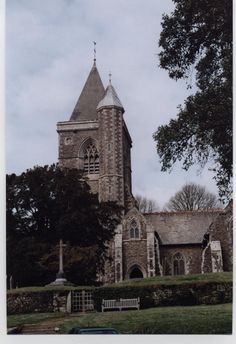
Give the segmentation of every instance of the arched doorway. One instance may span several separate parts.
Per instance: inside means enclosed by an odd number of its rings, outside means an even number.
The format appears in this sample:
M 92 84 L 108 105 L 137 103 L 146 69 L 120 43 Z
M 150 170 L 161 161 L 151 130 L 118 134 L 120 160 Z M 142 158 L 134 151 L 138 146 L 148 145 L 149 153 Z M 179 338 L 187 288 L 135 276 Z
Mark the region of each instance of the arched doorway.
M 138 278 L 143 278 L 143 274 L 141 270 L 136 266 L 131 270 L 129 278 L 131 279 Z

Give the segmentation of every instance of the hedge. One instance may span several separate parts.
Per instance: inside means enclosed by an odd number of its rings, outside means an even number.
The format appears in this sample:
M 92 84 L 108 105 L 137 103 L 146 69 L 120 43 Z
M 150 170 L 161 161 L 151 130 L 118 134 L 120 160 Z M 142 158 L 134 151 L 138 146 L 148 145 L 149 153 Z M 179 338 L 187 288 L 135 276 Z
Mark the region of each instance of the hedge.
M 196 283 L 192 283 L 179 285 L 163 285 L 141 286 L 130 286 L 104 287 L 96 288 L 94 292 L 94 302 L 96 310 L 101 311 L 101 304 L 103 299 L 137 298 L 138 296 L 140 299 L 140 309 L 161 306 L 181 306 L 205 304 L 215 304 L 232 302 L 232 282 L 223 283 L 203 282 L 198 282 Z

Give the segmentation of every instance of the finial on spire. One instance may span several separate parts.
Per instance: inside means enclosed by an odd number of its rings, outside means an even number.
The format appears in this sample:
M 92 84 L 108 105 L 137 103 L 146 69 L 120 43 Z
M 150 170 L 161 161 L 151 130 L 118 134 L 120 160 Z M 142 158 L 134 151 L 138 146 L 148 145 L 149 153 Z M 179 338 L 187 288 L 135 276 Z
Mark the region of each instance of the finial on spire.
M 110 71 L 109 73 L 109 82 L 111 85 L 111 79 L 112 75 Z
M 94 47 L 94 63 L 96 63 L 96 43 L 97 42 L 93 41 Z

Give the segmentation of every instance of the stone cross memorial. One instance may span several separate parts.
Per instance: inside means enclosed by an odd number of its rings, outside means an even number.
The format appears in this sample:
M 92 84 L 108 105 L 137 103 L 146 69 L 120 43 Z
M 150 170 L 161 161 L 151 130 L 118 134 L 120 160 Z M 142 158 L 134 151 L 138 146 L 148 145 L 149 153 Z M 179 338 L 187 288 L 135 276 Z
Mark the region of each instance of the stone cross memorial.
M 67 246 L 63 244 L 63 240 L 61 239 L 60 238 L 59 247 L 59 270 L 56 276 L 56 280 L 50 284 L 55 285 L 68 285 L 68 282 L 66 278 L 65 279 L 65 274 L 63 268 L 63 247 Z

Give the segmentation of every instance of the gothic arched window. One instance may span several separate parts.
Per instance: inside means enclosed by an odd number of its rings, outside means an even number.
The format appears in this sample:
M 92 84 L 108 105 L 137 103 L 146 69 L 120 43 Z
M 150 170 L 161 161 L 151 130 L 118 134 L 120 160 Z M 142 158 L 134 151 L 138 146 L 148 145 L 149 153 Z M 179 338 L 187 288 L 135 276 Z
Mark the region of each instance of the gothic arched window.
M 90 174 L 98 174 L 99 172 L 99 156 L 98 151 L 96 147 L 93 143 L 91 143 L 85 148 L 84 153 L 84 172 Z
M 173 258 L 173 274 L 176 275 L 184 275 L 185 273 L 185 261 L 183 255 L 179 253 L 176 253 Z
M 139 239 L 140 235 L 139 227 L 138 226 L 136 221 L 134 219 L 131 223 L 130 228 L 130 238 L 133 239 Z

